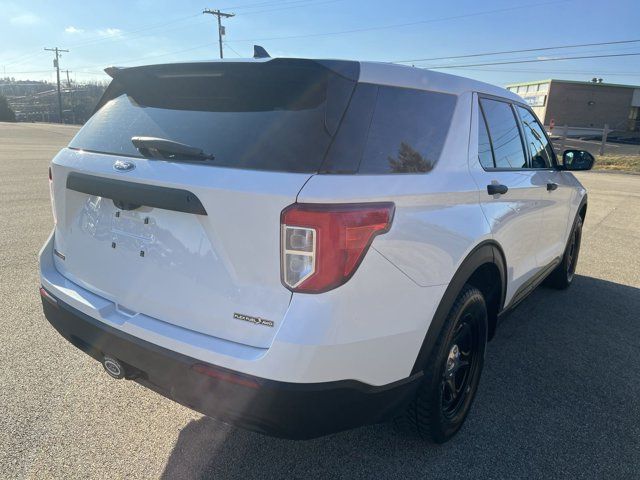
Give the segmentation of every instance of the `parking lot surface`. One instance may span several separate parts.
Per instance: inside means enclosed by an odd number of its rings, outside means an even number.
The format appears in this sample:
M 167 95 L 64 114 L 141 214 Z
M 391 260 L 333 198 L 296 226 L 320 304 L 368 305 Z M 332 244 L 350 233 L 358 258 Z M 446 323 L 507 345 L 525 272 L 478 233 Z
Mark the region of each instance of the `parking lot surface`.
M 270 438 L 219 423 L 176 404 L 132 382 L 111 380 L 97 363 L 62 339 L 43 318 L 38 292 L 37 253 L 52 228 L 47 179 L 48 160 L 74 135 L 76 127 L 38 124 L 0 124 L 0 478 L 369 478 L 474 479 L 485 478 L 637 478 L 640 470 L 640 216 L 640 176 L 589 172 L 577 175 L 589 191 L 589 205 L 575 284 L 566 292 L 539 288 L 507 318 L 489 347 L 479 394 L 461 434 L 444 446 L 431 446 L 396 433 L 391 425 L 370 426 L 309 441 L 289 441 Z

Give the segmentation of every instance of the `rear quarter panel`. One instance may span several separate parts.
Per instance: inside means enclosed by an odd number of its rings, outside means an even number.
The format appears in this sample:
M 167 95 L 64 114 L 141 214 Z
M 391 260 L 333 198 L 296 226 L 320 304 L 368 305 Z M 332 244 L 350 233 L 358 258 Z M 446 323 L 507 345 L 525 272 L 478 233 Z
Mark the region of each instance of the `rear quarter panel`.
M 463 94 L 459 99 L 441 157 L 432 171 L 420 174 L 356 175 L 315 175 L 305 184 L 296 201 L 303 203 L 344 203 L 394 201 L 396 211 L 390 231 L 377 237 L 354 278 L 338 289 L 316 296 L 294 294 L 289 314 L 304 312 L 325 312 L 324 317 L 333 319 L 333 325 L 327 325 L 318 320 L 324 332 L 318 338 L 330 338 L 332 342 L 367 346 L 361 356 L 375 364 L 371 358 L 384 359 L 384 369 L 378 364 L 379 373 L 385 372 L 385 378 L 399 378 L 409 375 L 438 305 L 450 280 L 468 254 L 481 242 L 491 238 L 489 226 L 478 203 L 478 188 L 470 176 L 467 164 L 471 94 Z M 289 322 L 289 317 L 281 334 L 296 336 L 291 329 L 303 321 Z M 390 275 L 390 268 L 395 269 L 398 275 Z
M 471 93 L 465 93 L 459 97 L 449 132 L 440 159 L 431 172 L 416 174 L 360 175 L 315 175 L 306 184 L 298 195 L 298 202 L 325 203 L 394 201 L 396 209 L 392 227 L 388 233 L 375 238 L 372 247 L 419 285 L 424 287 L 447 284 L 468 253 L 479 243 L 491 237 L 490 229 L 478 201 L 478 188 L 469 173 L 468 161 L 469 130 L 471 110 Z

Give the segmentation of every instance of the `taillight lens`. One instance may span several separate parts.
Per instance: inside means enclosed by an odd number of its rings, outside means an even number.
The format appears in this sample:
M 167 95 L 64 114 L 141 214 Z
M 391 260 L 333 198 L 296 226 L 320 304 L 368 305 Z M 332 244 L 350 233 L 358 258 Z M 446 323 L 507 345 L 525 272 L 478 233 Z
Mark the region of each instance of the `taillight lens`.
M 375 236 L 386 232 L 390 229 L 394 212 L 394 203 L 366 203 L 364 204 L 294 204 L 286 208 L 281 215 L 282 239 L 281 243 L 282 271 L 282 281 L 292 292 L 321 293 L 342 285 L 353 275 L 365 255 Z

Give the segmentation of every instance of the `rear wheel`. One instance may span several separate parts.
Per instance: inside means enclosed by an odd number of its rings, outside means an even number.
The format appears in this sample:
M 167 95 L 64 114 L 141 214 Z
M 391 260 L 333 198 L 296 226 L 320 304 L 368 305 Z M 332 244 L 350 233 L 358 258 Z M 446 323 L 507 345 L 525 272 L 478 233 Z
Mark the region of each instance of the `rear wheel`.
M 483 365 L 487 336 L 487 311 L 484 297 L 478 289 L 469 285 L 465 285 L 456 300 L 444 324 L 425 371 L 425 378 L 416 396 L 404 414 L 395 421 L 404 430 L 409 430 L 428 440 L 438 443 L 444 443 L 456 434 L 466 418 L 476 393 Z
M 582 218 L 578 216 L 573 228 L 561 262 L 545 280 L 544 284 L 552 288 L 561 289 L 565 289 L 569 287 L 573 280 L 577 264 L 581 241 L 582 225 Z

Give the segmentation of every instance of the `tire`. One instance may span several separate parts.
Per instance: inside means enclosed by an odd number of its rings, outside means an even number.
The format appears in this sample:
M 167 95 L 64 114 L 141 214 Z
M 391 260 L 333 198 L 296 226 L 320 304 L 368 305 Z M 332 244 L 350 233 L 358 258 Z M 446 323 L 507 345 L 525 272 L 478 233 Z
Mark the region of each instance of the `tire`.
M 424 372 L 424 379 L 414 399 L 403 414 L 396 419 L 396 424 L 401 430 L 410 432 L 435 443 L 444 443 L 453 437 L 463 425 L 475 397 L 483 366 L 487 339 L 487 310 L 484 297 L 478 289 L 466 284 L 459 294 L 445 321 Z
M 577 264 L 581 241 L 582 227 L 582 219 L 579 215 L 575 222 L 572 230 L 561 262 L 543 282 L 545 286 L 557 289 L 567 289 L 571 284 L 575 275 L 575 271 Z

